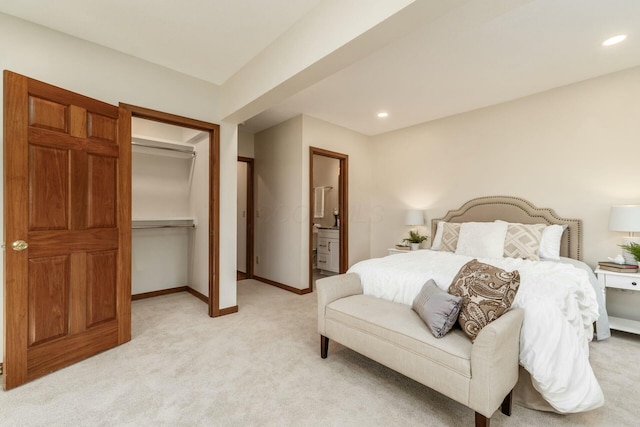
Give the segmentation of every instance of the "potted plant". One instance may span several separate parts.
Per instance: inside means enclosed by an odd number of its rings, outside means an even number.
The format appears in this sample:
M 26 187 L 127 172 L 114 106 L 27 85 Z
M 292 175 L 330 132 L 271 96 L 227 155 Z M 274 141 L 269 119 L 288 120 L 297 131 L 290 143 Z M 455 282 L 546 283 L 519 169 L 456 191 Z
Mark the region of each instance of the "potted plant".
M 421 243 L 427 239 L 427 236 L 421 236 L 418 231 L 409 230 L 409 238 L 406 238 L 403 240 L 410 243 L 411 250 L 418 250 Z
M 628 244 L 620 245 L 620 246 L 623 250 L 628 252 L 639 264 L 640 266 L 640 244 L 632 242 Z M 626 255 L 625 258 L 627 258 Z

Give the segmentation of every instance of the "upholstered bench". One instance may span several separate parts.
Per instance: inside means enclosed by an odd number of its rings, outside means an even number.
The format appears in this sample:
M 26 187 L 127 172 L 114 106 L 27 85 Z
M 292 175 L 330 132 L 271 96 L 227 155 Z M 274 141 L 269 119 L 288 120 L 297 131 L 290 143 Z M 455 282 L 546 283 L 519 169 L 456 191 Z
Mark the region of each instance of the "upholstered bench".
M 318 330 L 321 335 L 321 358 L 327 358 L 329 338 L 437 391 L 474 410 L 476 426 L 488 426 L 490 418 L 499 406 L 505 415 L 511 414 L 511 392 L 518 379 L 519 334 L 523 318 L 522 309 L 513 309 L 483 328 L 473 343 L 460 329 L 454 329 L 442 338 L 436 338 L 410 306 L 389 301 L 363 294 L 359 277 L 355 274 L 344 274 L 317 280 L 318 314 Z

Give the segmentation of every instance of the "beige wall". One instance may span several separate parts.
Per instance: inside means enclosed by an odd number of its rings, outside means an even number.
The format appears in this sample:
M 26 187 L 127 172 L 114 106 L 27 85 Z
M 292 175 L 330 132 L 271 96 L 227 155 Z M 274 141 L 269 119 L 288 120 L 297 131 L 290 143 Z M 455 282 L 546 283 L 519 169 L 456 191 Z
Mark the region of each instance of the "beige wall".
M 238 156 L 252 158 L 254 158 L 254 134 L 245 131 L 239 130 L 238 133 Z
M 349 168 L 348 183 L 349 212 L 348 225 L 349 252 L 348 263 L 349 267 L 359 261 L 370 257 L 370 202 L 372 191 L 372 181 L 374 173 L 371 167 L 372 162 L 370 138 L 361 134 L 316 118 L 304 115 L 303 120 L 302 181 L 302 201 L 307 217 L 309 212 L 309 172 L 310 158 L 309 147 L 320 148 L 348 155 Z M 302 260 L 307 266 L 308 260 L 307 250 L 309 243 L 307 224 L 305 223 L 303 229 L 303 255 Z M 308 280 L 307 272 L 305 268 L 305 280 Z
M 301 289 L 308 287 L 309 209 L 309 146 L 321 148 L 349 155 L 349 266 L 360 260 L 369 258 L 370 237 L 369 205 L 370 201 L 371 161 L 368 142 L 369 138 L 356 132 L 307 116 L 299 116 L 255 135 L 256 195 L 256 211 L 255 244 L 255 255 L 260 257 L 260 264 L 255 265 L 255 275 Z
M 509 195 L 522 197 L 541 207 L 553 207 L 559 216 L 581 218 L 584 222 L 584 260 L 593 267 L 598 261 L 617 254 L 621 234 L 608 231 L 608 217 L 611 204 L 640 203 L 640 70 L 634 68 L 495 106 L 411 127 L 372 138 L 376 189 L 372 202 L 371 256 L 385 255 L 385 249 L 405 233 L 402 219 L 406 208 L 426 209 L 430 218 L 438 217 L 474 197 L 490 195 Z
M 254 262 L 254 275 L 299 288 L 305 288 L 303 280 L 303 266 L 300 262 L 302 213 L 300 201 L 301 197 L 302 155 L 302 117 L 299 116 L 255 135 L 255 215 L 254 253 L 260 263 Z

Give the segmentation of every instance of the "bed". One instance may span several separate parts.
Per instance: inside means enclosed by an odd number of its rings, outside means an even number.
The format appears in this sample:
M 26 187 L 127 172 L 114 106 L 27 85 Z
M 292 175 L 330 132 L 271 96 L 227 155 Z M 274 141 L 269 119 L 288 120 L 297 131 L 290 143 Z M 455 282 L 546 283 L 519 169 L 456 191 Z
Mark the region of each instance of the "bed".
M 610 336 L 603 293 L 591 269 L 582 262 L 582 220 L 559 217 L 552 209 L 542 209 L 521 198 L 502 196 L 490 196 L 471 200 L 458 209 L 449 211 L 443 218 L 432 220 L 432 235 L 442 240 L 434 242 L 440 250 L 424 250 L 363 261 L 352 266 L 348 271 L 360 275 L 365 294 L 410 305 L 426 280 L 434 279 L 439 287 L 446 290 L 460 268 L 473 258 L 509 271 L 519 270 L 522 284 L 512 305 L 524 308 L 525 316 L 521 333 L 519 382 L 514 390 L 514 402 L 532 409 L 562 413 L 584 412 L 602 406 L 604 397 L 588 360 L 588 343 L 595 337 L 600 340 Z M 438 236 L 438 223 L 455 224 L 445 227 L 472 227 L 463 223 L 499 223 L 503 221 L 510 224 L 544 224 L 540 229 L 559 230 L 555 257 L 536 260 L 501 257 L 481 258 L 469 253 L 456 254 L 443 242 L 441 229 Z

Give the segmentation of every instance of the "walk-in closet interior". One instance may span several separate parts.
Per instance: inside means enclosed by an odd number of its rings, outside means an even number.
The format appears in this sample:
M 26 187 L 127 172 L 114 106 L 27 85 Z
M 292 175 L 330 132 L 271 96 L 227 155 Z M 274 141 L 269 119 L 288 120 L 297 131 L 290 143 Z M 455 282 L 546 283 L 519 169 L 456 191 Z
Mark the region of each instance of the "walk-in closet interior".
M 134 299 L 175 291 L 189 291 L 202 299 L 208 298 L 209 288 L 209 149 L 209 133 L 134 117 L 132 123 L 132 290 Z

